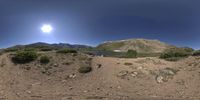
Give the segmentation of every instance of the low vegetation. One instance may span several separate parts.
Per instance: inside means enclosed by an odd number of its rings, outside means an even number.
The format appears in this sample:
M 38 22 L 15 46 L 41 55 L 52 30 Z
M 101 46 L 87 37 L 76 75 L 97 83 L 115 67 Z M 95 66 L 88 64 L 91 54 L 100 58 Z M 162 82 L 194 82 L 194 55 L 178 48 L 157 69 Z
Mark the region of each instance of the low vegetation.
M 130 65 L 134 65 L 132 63 L 126 62 L 123 64 L 129 66 Z
M 161 59 L 164 59 L 170 61 L 176 61 L 181 59 L 182 58 L 188 57 L 188 56 L 192 54 L 192 51 L 186 49 L 180 48 L 173 48 L 169 49 L 163 52 L 160 56 Z
M 14 56 L 13 58 L 12 56 L 12 61 L 15 63 L 23 64 L 24 63 L 28 63 L 37 59 L 37 56 L 38 58 L 37 52 L 33 51 L 18 51 Z
M 200 50 L 195 51 L 193 52 L 193 56 L 200 56 Z
M 19 50 L 20 49 L 14 48 L 8 48 L 3 51 L 8 52 L 15 52 Z
M 40 59 L 40 63 L 45 64 L 49 63 L 50 62 L 50 58 L 48 56 L 44 55 L 45 56 L 41 56 Z
M 90 66 L 85 66 L 87 65 L 83 66 L 82 66 L 78 69 L 79 73 L 87 73 L 92 71 L 92 67 Z
M 77 51 L 73 49 L 61 49 L 56 52 L 58 53 L 77 53 Z
M 111 42 L 113 43 L 108 43 L 102 44 L 97 47 L 98 50 L 110 50 L 111 51 L 119 48 L 124 45 L 124 42 Z
M 137 51 L 133 50 L 128 50 L 126 53 L 125 58 L 136 58 L 137 56 Z

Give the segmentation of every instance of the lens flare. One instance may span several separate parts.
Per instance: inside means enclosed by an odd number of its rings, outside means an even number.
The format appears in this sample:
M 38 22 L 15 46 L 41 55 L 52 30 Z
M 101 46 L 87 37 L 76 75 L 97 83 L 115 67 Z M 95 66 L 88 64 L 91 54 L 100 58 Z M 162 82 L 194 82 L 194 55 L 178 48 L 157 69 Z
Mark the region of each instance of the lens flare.
M 51 25 L 47 24 L 46 24 L 42 26 L 41 29 L 43 33 L 48 33 L 52 32 L 53 29 Z

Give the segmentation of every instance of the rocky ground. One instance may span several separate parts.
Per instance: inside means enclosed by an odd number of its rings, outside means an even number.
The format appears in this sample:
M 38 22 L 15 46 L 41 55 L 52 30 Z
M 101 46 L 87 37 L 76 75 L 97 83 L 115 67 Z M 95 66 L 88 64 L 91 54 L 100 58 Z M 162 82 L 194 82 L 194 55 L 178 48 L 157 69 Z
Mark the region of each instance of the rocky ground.
M 151 57 L 131 59 L 118 58 L 100 57 L 92 57 L 82 54 L 73 55 L 71 54 L 67 54 L 45 53 L 51 57 L 50 63 L 46 65 L 38 63 L 40 61 L 36 61 L 26 64 L 13 64 L 10 59 L 12 55 L 8 54 L 0 55 L 0 100 L 200 100 L 200 57 L 191 57 L 175 62 L 171 62 L 165 61 L 155 57 Z M 82 74 L 78 72 L 78 68 L 83 64 L 90 64 L 90 62 L 93 69 L 90 73 Z

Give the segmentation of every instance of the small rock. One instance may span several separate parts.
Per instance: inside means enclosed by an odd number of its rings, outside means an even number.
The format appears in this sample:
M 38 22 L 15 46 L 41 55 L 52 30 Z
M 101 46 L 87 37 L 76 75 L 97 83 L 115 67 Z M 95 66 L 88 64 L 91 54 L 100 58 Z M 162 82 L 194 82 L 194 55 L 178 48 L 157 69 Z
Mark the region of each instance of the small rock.
M 121 86 L 118 86 L 117 89 L 121 89 Z
M 97 64 L 97 68 L 101 68 L 102 66 L 102 64 Z
M 58 64 L 55 64 L 52 66 L 57 67 L 58 67 Z
M 72 73 L 74 74 L 69 75 L 69 78 L 75 78 L 76 76 L 76 74 Z
M 117 76 L 119 77 L 126 76 L 128 73 L 128 71 L 122 71 L 120 72 L 119 72 Z
M 136 69 L 140 70 L 144 68 L 143 67 L 139 67 Z
M 138 74 L 138 72 L 132 72 L 130 75 L 134 77 L 136 77 Z
M 73 88 L 74 87 L 69 87 L 69 90 L 72 90 Z
M 163 76 L 157 76 L 156 79 L 157 83 L 163 83 L 164 81 L 163 82 L 164 78 Z
M 30 85 L 32 86 L 41 85 L 41 82 L 37 82 L 33 84 Z
M 86 93 L 89 91 L 86 90 L 82 92 Z
M 29 94 L 31 94 L 33 92 L 29 91 L 25 91 Z

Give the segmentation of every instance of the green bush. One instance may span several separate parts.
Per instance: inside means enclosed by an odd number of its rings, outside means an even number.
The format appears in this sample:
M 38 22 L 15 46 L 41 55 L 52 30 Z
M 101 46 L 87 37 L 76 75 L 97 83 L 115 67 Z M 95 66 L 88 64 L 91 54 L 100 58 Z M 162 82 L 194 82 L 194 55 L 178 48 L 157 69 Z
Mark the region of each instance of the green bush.
M 194 51 L 193 56 L 200 56 L 200 50 L 196 50 L 198 51 Z
M 62 50 L 58 50 L 57 53 L 77 53 L 77 51 L 73 49 L 60 49 Z
M 172 48 L 170 49 L 169 49 L 163 52 L 160 56 L 161 59 L 165 59 L 171 61 L 176 61 L 180 59 L 181 58 L 187 57 L 192 54 L 190 53 L 192 52 L 189 52 L 186 50 L 182 48 Z
M 31 48 L 25 48 L 24 51 L 35 51 L 37 49 Z
M 137 51 L 135 50 L 128 50 L 126 53 L 125 57 L 128 58 L 136 58 L 137 56 Z
M 132 63 L 126 62 L 123 64 L 129 66 L 130 65 L 134 65 Z
M 50 48 L 41 48 L 40 51 L 52 51 L 54 49 Z
M 45 64 L 49 63 L 50 62 L 50 58 L 49 57 L 45 55 L 46 56 L 41 56 L 40 59 L 40 63 Z
M 37 59 L 38 56 L 36 52 L 34 51 L 20 51 L 16 53 L 14 57 L 12 57 L 12 61 L 15 63 L 21 63 L 19 64 L 28 63 Z
M 92 71 L 92 67 L 88 66 L 82 66 L 78 69 L 79 73 L 87 73 Z

